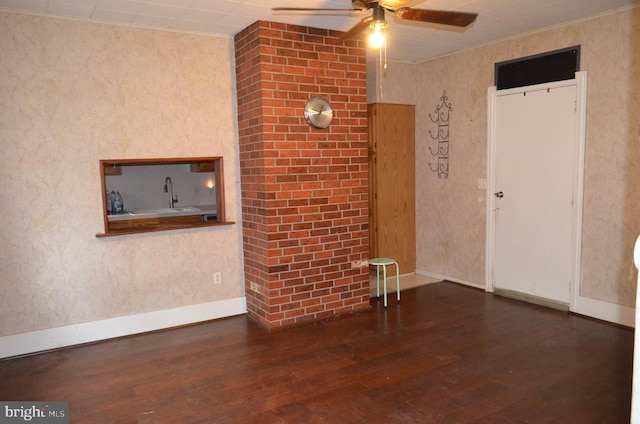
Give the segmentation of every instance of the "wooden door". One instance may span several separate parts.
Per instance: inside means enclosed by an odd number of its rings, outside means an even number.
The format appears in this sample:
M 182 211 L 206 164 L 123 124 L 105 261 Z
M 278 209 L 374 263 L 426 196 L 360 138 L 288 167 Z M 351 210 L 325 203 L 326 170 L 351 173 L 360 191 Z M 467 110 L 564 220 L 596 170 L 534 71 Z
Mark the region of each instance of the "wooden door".
M 416 265 L 415 194 L 415 106 L 407 105 L 378 103 L 368 105 L 369 131 L 369 206 L 370 257 L 386 257 L 395 259 L 399 265 L 401 274 L 414 273 Z

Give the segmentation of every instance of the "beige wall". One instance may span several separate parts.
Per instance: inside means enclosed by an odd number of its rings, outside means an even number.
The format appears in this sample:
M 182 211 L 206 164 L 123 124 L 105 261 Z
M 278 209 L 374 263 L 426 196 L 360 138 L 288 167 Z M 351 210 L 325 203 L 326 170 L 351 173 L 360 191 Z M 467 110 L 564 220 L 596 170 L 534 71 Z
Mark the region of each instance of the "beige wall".
M 477 179 L 486 177 L 487 143 L 487 88 L 493 85 L 493 65 L 497 62 L 581 44 L 581 69 L 588 71 L 588 100 L 584 222 L 581 296 L 628 306 L 634 306 L 636 272 L 632 263 L 633 244 L 640 230 L 640 89 L 640 7 L 501 42 L 415 65 L 415 87 L 407 88 L 398 83 L 392 65 L 382 79 L 383 93 L 399 103 L 415 97 L 417 126 L 416 164 L 417 192 L 417 269 L 481 286 L 485 285 L 486 200 L 484 191 L 477 188 Z M 450 173 L 448 179 L 439 179 L 427 166 L 433 160 L 427 148 L 433 145 L 428 131 L 434 127 L 428 116 L 438 104 L 444 90 L 452 104 L 450 147 Z M 387 94 L 395 88 L 405 93 Z
M 379 103 L 408 104 L 415 105 L 418 94 L 415 89 L 416 85 L 416 67 L 414 64 L 397 62 L 387 62 L 386 67 L 380 68 L 379 59 L 375 57 L 367 62 L 367 99 L 368 103 Z
M 243 296 L 241 232 L 239 224 L 227 227 L 99 239 L 94 236 L 103 229 L 98 159 L 120 158 L 203 156 L 224 155 L 228 219 L 239 222 L 239 189 L 234 76 L 231 40 L 219 38 L 15 14 L 0 13 L 0 149 L 0 196 L 0 336 L 235 298 Z M 635 271 L 631 262 L 631 248 L 640 228 L 640 99 L 636 95 L 640 90 L 640 9 L 634 9 L 488 46 L 417 65 L 396 65 L 401 78 L 395 79 L 393 63 L 381 81 L 384 101 L 417 104 L 417 268 L 484 286 L 485 201 L 476 180 L 486 176 L 487 87 L 493 84 L 493 63 L 581 43 L 583 69 L 589 71 L 589 86 L 583 257 L 583 295 L 625 305 L 633 305 Z M 445 90 L 453 105 L 450 170 L 450 178 L 444 181 L 429 171 L 429 115 Z M 212 285 L 212 272 L 222 272 L 222 285 Z M 415 78 L 415 84 L 397 83 Z
M 220 38 L 14 14 L 0 13 L 0 179 L 0 250 L 0 336 L 241 297 L 243 293 L 241 225 L 97 239 L 94 234 L 104 232 L 98 159 L 206 156 L 224 156 L 227 220 L 239 222 L 239 183 L 232 39 Z M 222 272 L 222 284 L 214 286 L 212 273 Z

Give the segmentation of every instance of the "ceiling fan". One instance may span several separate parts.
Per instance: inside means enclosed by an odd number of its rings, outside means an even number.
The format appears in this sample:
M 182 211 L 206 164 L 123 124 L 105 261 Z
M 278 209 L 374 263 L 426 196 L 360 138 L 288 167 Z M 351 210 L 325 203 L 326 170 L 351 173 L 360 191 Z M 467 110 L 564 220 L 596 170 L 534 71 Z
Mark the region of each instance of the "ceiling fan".
M 281 7 L 271 8 L 275 11 L 332 12 L 365 12 L 372 9 L 372 14 L 362 19 L 359 23 L 343 34 L 340 38 L 342 40 L 356 36 L 366 29 L 371 28 L 374 32 L 372 36 L 377 37 L 378 47 L 384 43 L 384 32 L 387 26 L 385 15 L 386 11 L 392 12 L 396 19 L 461 27 L 467 27 L 476 20 L 478 14 L 472 13 L 436 10 L 418 9 L 404 6 L 413 0 L 352 0 L 352 8 L 315 8 Z M 375 39 L 370 39 L 370 43 L 376 43 Z

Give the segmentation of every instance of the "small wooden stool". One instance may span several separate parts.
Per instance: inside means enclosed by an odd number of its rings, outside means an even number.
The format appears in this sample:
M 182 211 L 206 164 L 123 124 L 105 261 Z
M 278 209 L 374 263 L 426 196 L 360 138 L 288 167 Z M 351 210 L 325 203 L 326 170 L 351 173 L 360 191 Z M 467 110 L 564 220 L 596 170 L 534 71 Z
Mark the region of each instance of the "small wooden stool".
M 387 275 L 387 271 L 386 267 L 389 265 L 395 264 L 396 269 L 397 301 L 400 302 L 400 295 L 399 272 L 399 266 L 396 260 L 388 258 L 376 258 L 372 259 L 369 259 L 369 264 L 376 266 L 376 277 L 377 293 L 377 297 L 380 297 L 380 286 L 379 282 L 380 272 L 380 267 L 383 266 L 383 283 L 384 303 L 384 307 L 387 308 L 387 288 L 386 283 Z

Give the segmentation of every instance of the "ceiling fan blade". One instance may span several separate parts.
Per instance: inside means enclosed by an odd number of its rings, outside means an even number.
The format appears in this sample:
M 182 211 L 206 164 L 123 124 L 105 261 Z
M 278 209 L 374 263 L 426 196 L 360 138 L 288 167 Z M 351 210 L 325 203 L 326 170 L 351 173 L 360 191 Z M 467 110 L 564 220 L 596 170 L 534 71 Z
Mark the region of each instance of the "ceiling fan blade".
M 358 35 L 366 29 L 367 29 L 373 19 L 372 15 L 363 19 L 349 30 L 341 35 L 339 39 L 341 41 L 347 39 L 352 38 Z
M 478 15 L 473 13 L 433 10 L 416 9 L 408 8 L 402 8 L 397 10 L 394 14 L 397 18 L 408 20 L 439 24 L 461 27 L 465 27 L 474 22 Z

